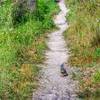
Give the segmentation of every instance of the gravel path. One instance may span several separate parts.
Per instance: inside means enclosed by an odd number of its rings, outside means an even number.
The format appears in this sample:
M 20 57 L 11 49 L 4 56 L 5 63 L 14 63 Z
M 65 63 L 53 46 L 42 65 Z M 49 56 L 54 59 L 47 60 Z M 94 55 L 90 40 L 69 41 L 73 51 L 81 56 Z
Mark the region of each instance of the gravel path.
M 66 48 L 66 44 L 64 40 L 63 33 L 67 28 L 68 26 L 65 17 L 68 11 L 68 10 L 65 5 L 64 0 L 58 3 L 58 4 L 61 10 L 59 14 L 57 15 L 56 16 L 54 20 L 55 23 L 59 29 L 57 31 L 53 32 L 47 36 L 50 38 L 47 41 L 47 43 L 49 50 L 47 50 L 45 54 L 46 58 L 46 60 L 43 65 L 41 73 L 40 86 L 38 90 L 34 93 L 33 94 L 33 100 L 79 100 L 76 97 L 76 90 L 77 82 L 72 79 L 71 76 L 73 75 L 71 75 L 74 70 L 66 65 L 66 69 L 69 75 L 66 77 L 62 77 L 60 73 L 60 65 L 68 60 L 68 55 L 69 57 L 68 50 Z

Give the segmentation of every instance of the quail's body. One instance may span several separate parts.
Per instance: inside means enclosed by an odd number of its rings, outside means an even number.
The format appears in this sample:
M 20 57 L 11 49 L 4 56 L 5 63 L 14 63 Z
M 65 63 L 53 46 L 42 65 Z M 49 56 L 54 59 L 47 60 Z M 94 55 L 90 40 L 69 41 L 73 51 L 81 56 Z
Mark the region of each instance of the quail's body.
M 59 67 L 61 67 L 60 70 L 62 75 L 64 76 L 68 76 L 68 74 L 65 68 L 64 69 L 64 64 L 63 64 Z

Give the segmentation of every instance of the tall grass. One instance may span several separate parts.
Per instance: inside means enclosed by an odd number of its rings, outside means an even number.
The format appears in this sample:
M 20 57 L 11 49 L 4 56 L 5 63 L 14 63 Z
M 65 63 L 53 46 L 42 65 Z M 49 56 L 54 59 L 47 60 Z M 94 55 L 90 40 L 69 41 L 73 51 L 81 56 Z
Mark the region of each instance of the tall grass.
M 100 36 L 99 35 L 100 31 L 99 14 L 100 9 L 99 8 L 99 1 L 97 0 L 90 1 L 92 0 L 85 1 L 87 0 L 80 1 L 76 0 L 77 1 L 71 0 L 66 0 L 68 4 L 71 8 L 69 13 L 67 17 L 69 21 L 70 26 L 69 27 L 68 31 L 65 34 L 65 35 L 69 40 L 71 46 L 71 50 L 72 49 L 74 53 L 73 55 L 77 57 L 72 57 L 71 62 L 72 60 L 73 65 L 78 66 L 82 66 L 87 65 L 91 63 L 96 62 L 100 62 L 98 61 L 100 56 L 98 52 L 100 52 L 99 50 L 100 46 L 100 39 L 99 41 Z M 80 60 L 79 62 L 77 58 L 80 58 Z M 97 54 L 99 55 L 96 55 Z M 95 60 L 96 58 L 96 61 Z
M 38 0 L 38 15 L 35 14 L 36 8 L 34 11 L 30 11 L 27 7 L 19 2 L 15 2 L 11 0 L 3 0 L 2 4 L 0 4 L 0 99 L 5 100 L 26 100 L 29 98 L 31 99 L 33 88 L 34 90 L 37 86 L 37 78 L 39 70 L 39 69 L 35 64 L 42 62 L 42 61 L 44 58 L 43 56 L 45 48 L 46 48 L 45 41 L 45 32 L 49 30 L 50 29 L 54 28 L 54 24 L 52 20 L 53 15 L 57 12 L 57 6 L 54 1 L 50 0 L 44 1 L 46 0 Z M 40 16 L 44 17 L 40 20 Z M 50 3 L 49 4 L 49 5 L 46 4 Z M 21 0 L 16 0 L 19 1 Z M 22 0 L 24 1 L 26 0 Z
M 96 66 L 100 66 L 100 1 L 98 0 L 66 0 L 66 3 L 70 10 L 67 16 L 67 18 L 69 22 L 69 27 L 67 31 L 65 33 L 65 38 L 68 42 L 68 46 L 70 47 L 71 55 L 69 61 L 69 62 L 72 66 L 76 66 L 82 68 L 83 76 L 81 77 L 82 81 L 81 83 L 80 81 L 81 86 L 80 90 L 82 90 L 81 92 L 81 96 L 84 95 L 84 97 L 88 98 L 89 99 L 93 98 L 93 96 L 97 98 L 100 97 L 100 90 L 98 90 L 99 86 L 98 87 L 98 83 L 100 83 L 100 80 L 98 79 L 100 76 L 100 70 L 99 72 L 96 70 L 99 70 L 99 67 Z

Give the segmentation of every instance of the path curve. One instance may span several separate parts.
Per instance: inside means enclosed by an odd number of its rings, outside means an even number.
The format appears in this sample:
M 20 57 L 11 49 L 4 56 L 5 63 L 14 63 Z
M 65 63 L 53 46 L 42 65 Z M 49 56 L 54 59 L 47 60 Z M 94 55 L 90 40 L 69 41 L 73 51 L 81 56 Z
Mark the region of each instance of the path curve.
M 58 4 L 61 10 L 59 14 L 55 17 L 54 21 L 56 25 L 56 26 L 60 29 L 48 35 L 49 39 L 48 41 L 47 39 L 47 45 L 49 49 L 50 50 L 47 50 L 45 54 L 46 58 L 46 61 L 45 61 L 42 69 L 40 83 L 40 87 L 33 95 L 33 100 L 76 100 L 76 93 L 75 95 L 76 86 L 77 82 L 72 80 L 71 76 L 71 72 L 73 71 L 70 67 L 66 66 L 66 69 L 69 75 L 66 77 L 61 77 L 60 72 L 60 65 L 68 60 L 68 55 L 69 57 L 68 50 L 66 48 L 66 44 L 64 40 L 63 33 L 67 28 L 68 26 L 66 21 L 66 17 L 65 17 L 68 11 L 68 10 L 65 5 L 64 0 L 60 0 L 62 1 L 58 3 Z

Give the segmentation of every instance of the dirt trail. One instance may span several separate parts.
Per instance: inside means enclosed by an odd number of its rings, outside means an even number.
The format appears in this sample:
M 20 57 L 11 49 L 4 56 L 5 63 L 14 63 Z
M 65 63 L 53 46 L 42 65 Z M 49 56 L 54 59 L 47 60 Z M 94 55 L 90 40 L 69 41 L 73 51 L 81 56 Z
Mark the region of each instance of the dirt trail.
M 72 79 L 71 76 L 73 75 L 71 75 L 74 70 L 66 65 L 66 69 L 69 75 L 66 77 L 61 77 L 60 72 L 60 65 L 68 60 L 68 55 L 69 57 L 68 50 L 66 48 L 66 44 L 64 40 L 63 33 L 67 28 L 68 26 L 65 17 L 68 11 L 68 10 L 65 5 L 64 0 L 60 1 L 58 4 L 61 10 L 59 14 L 58 14 L 54 20 L 54 21 L 56 25 L 59 29 L 57 31 L 53 32 L 47 36 L 50 38 L 47 41 L 47 43 L 49 50 L 47 50 L 45 54 L 46 58 L 46 61 L 45 61 L 41 72 L 40 87 L 33 95 L 33 100 L 77 100 L 75 91 L 76 91 L 77 82 Z

